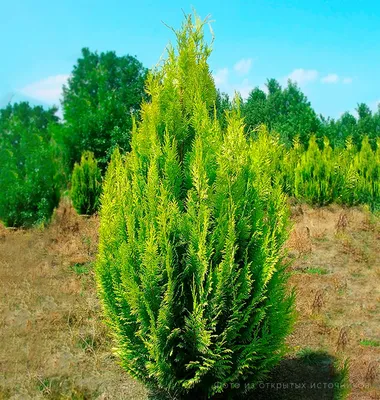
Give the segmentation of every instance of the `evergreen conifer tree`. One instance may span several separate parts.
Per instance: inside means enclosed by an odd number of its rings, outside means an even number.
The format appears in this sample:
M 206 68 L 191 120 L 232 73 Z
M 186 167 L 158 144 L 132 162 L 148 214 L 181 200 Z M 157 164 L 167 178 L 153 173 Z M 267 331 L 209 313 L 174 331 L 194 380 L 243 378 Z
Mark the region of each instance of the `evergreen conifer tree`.
M 176 33 L 177 47 L 168 47 L 168 57 L 147 77 L 146 88 L 150 101 L 142 104 L 141 121 L 133 127 L 131 152 L 122 156 L 118 150 L 113 155 L 103 186 L 99 250 L 96 272 L 99 292 L 110 328 L 115 338 L 116 352 L 123 367 L 134 377 L 146 384 L 152 391 L 173 399 L 195 399 L 210 398 L 218 393 L 245 390 L 245 383 L 252 384 L 263 379 L 283 355 L 285 337 L 290 331 L 293 319 L 293 294 L 285 287 L 287 275 L 282 266 L 282 247 L 287 237 L 288 215 L 285 196 L 267 171 L 267 166 L 255 161 L 255 144 L 245 136 L 237 97 L 231 111 L 226 114 L 226 130 L 221 129 L 215 110 L 216 90 L 207 62 L 212 48 L 205 43 L 203 30 L 206 23 L 197 17 L 187 16 L 182 28 Z

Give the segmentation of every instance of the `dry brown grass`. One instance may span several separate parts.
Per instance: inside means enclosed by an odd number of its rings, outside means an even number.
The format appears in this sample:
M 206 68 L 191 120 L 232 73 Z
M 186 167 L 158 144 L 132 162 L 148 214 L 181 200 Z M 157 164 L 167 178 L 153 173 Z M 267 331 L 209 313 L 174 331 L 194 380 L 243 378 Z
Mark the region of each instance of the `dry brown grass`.
M 380 266 L 379 258 L 380 242 L 379 230 L 380 222 L 377 218 L 362 210 L 354 208 L 343 210 L 335 205 L 316 210 L 303 206 L 303 216 L 295 215 L 294 231 L 302 230 L 305 226 L 309 227 L 312 251 L 295 258 L 292 267 L 294 273 L 291 278 L 291 283 L 296 287 L 298 319 L 294 332 L 289 339 L 289 344 L 295 355 L 299 349 L 306 348 L 321 350 L 341 360 L 350 359 L 350 383 L 352 390 L 349 399 L 380 399 L 380 379 L 377 367 L 380 360 L 380 347 L 361 345 L 362 340 L 377 340 L 380 336 Z M 288 244 L 290 253 L 305 245 L 296 245 L 290 240 Z M 308 271 L 325 271 L 322 273 L 308 273 Z
M 52 399 L 129 399 L 144 398 L 144 389 L 121 370 L 110 353 L 110 340 L 104 325 L 101 321 L 101 312 L 96 295 L 92 263 L 96 254 L 98 218 L 94 217 L 87 219 L 77 216 L 66 200 L 59 208 L 50 227 L 43 231 L 34 230 L 6 232 L 4 240 L 0 241 L 0 398 L 25 399 L 47 398 Z
M 101 321 L 101 312 L 96 295 L 92 265 L 96 254 L 98 217 L 84 218 L 77 215 L 65 200 L 58 209 L 50 226 L 44 230 L 10 230 L 0 227 L 0 399 L 146 399 L 146 393 L 142 386 L 127 376 L 118 366 L 110 351 L 112 345 L 105 327 Z M 316 210 L 298 205 L 294 216 L 294 229 L 288 243 L 293 272 L 290 284 L 296 287 L 298 295 L 296 304 L 298 319 L 295 330 L 288 341 L 290 355 L 276 370 L 274 376 L 284 382 L 319 382 L 333 377 L 333 358 L 341 361 L 350 358 L 350 383 L 352 387 L 351 399 L 380 399 L 379 374 L 380 347 L 363 345 L 363 340 L 377 340 L 380 336 L 380 296 L 379 285 L 380 277 L 378 256 L 380 236 L 380 222 L 359 209 L 344 210 L 334 206 Z M 303 391 L 258 394 L 256 398 L 275 399 L 333 399 L 331 391 Z

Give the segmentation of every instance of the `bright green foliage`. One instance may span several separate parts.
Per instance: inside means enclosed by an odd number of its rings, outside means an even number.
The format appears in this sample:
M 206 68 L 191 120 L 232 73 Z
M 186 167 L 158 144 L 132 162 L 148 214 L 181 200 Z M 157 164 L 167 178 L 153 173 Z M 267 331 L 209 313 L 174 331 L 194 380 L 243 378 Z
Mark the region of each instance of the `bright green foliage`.
M 47 221 L 50 217 L 60 198 L 60 189 L 62 181 L 62 172 L 59 152 L 51 134 L 51 127 L 56 125 L 57 119 L 55 115 L 56 109 L 45 110 L 41 107 L 31 107 L 27 102 L 11 105 L 0 111 L 0 219 L 6 226 L 26 227 Z
M 127 152 L 130 148 L 130 132 L 132 128 L 132 115 L 139 111 L 139 106 L 144 95 L 144 83 L 146 76 L 146 70 L 137 59 L 129 55 L 119 57 L 113 52 L 97 53 L 86 48 L 82 50 L 82 56 L 74 67 L 68 83 L 63 92 L 63 111 L 65 123 L 64 142 L 69 150 L 72 167 L 74 161 L 78 161 L 83 151 L 88 150 L 93 151 L 101 167 L 105 168 L 115 147 L 119 146 Z
M 278 170 L 278 174 L 281 178 L 281 181 L 284 192 L 293 197 L 295 196 L 295 180 L 296 174 L 295 174 L 297 166 L 300 161 L 303 154 L 305 150 L 298 136 L 296 136 L 293 141 L 293 147 L 287 150 L 283 155 L 283 159 L 278 161 L 279 166 Z
M 275 132 L 270 133 L 265 125 L 261 125 L 253 132 L 252 150 L 253 162 L 262 168 L 267 175 L 271 177 L 271 184 L 279 183 L 285 188 L 286 184 L 285 180 L 286 174 L 282 173 L 278 174 L 283 168 L 284 160 L 286 149 L 283 143 L 281 143 L 280 137 Z
M 356 147 L 353 142 L 352 135 L 346 139 L 346 144 L 345 148 L 341 151 L 335 151 L 337 158 L 337 162 L 339 166 L 339 172 L 342 179 L 341 191 L 340 196 L 340 200 L 343 204 L 348 205 L 353 205 L 355 202 L 355 194 L 354 192 L 358 176 L 353 165 L 353 162 L 358 151 Z
M 152 391 L 172 399 L 203 399 L 223 391 L 232 391 L 235 383 L 240 383 L 240 390 L 244 390 L 244 383 L 252 384 L 262 379 L 283 354 L 285 337 L 289 332 L 293 318 L 292 306 L 293 296 L 285 290 L 286 275 L 281 264 L 281 249 L 287 237 L 288 215 L 285 197 L 268 172 L 272 160 L 264 164 L 257 162 L 255 144 L 246 138 L 237 100 L 226 117 L 226 131 L 222 130 L 214 111 L 216 92 L 207 62 L 211 50 L 203 38 L 204 21 L 188 16 L 181 30 L 176 32 L 177 50 L 169 46 L 167 59 L 147 79 L 147 89 L 152 101 L 142 104 L 142 120 L 134 128 L 132 135 L 132 151 L 123 158 L 117 149 L 113 156 L 105 178 L 102 199 L 99 253 L 96 271 L 99 291 L 107 318 L 116 342 L 116 352 L 123 366 L 130 374 L 146 384 Z
M 215 102 L 216 114 L 217 118 L 218 118 L 220 125 L 223 130 L 226 128 L 226 112 L 231 110 L 231 102 L 229 97 L 228 94 L 221 92 L 218 88 Z
M 319 150 L 314 137 L 312 137 L 307 151 L 302 154 L 295 170 L 294 195 L 300 200 L 304 200 L 315 205 L 324 205 L 335 201 L 346 205 L 367 204 L 376 210 L 380 204 L 380 188 L 379 184 L 380 174 L 380 165 L 378 153 L 372 150 L 368 137 L 364 137 L 360 151 L 358 151 L 351 138 L 347 139 L 345 149 L 332 149 L 326 137 L 324 141 L 323 150 Z
M 373 151 L 369 142 L 369 138 L 365 136 L 362 142 L 360 152 L 355 151 L 352 144 L 348 143 L 347 149 L 344 153 L 344 158 L 343 163 L 346 167 L 345 175 L 343 180 L 342 197 L 342 202 L 348 205 L 363 204 L 367 204 L 377 209 L 380 205 L 380 169 L 379 146 L 380 142 L 378 141 L 376 153 Z
M 92 152 L 87 151 L 82 154 L 80 164 L 76 163 L 73 170 L 71 182 L 71 198 L 74 207 L 79 214 L 91 215 L 97 211 L 99 205 L 99 201 L 101 190 L 101 172 L 99 168 Z
M 336 198 L 339 190 L 338 184 L 339 178 L 333 156 L 332 150 L 326 137 L 324 143 L 323 150 L 320 150 L 316 142 L 316 137 L 312 136 L 310 140 L 308 149 L 302 154 L 301 159 L 295 170 L 295 195 L 298 199 L 303 200 L 312 204 L 323 205 L 330 203 Z
M 270 133 L 265 126 L 261 126 L 254 131 L 254 140 L 255 162 L 266 166 L 266 171 L 272 178 L 272 184 L 276 182 L 280 183 L 285 193 L 301 201 L 305 201 L 313 205 L 324 205 L 335 202 L 350 206 L 361 204 L 367 204 L 373 209 L 380 209 L 380 142 L 378 138 L 376 151 L 372 150 L 368 136 L 363 138 L 359 151 L 354 144 L 352 137 L 347 138 L 345 148 L 331 148 L 328 138 L 324 137 L 322 150 L 318 146 L 315 135 L 311 137 L 306 151 L 296 136 L 292 148 L 286 149 L 279 136 L 272 132 Z

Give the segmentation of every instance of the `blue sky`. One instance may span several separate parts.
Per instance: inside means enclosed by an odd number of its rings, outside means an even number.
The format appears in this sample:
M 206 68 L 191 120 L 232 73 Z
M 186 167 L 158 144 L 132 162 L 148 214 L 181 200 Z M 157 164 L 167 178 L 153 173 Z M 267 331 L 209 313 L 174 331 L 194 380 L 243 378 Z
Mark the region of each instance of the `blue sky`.
M 65 0 L 57 2 L 44 0 L 1 0 L 0 47 L 2 54 L 0 65 L 0 106 L 4 106 L 11 97 L 14 101 L 25 99 L 44 105 L 58 103 L 61 88 L 80 54 L 82 46 L 98 51 L 115 50 L 118 55 L 133 54 L 148 67 L 155 65 L 169 41 L 174 39 L 172 33 L 162 22 L 174 27 L 179 27 L 183 18 L 182 10 L 189 13 L 193 6 L 202 17 L 211 14 L 215 36 L 214 50 L 209 62 L 219 88 L 230 93 L 238 89 L 245 97 L 254 86 L 263 86 L 267 78 L 276 78 L 283 84 L 289 76 L 297 81 L 318 113 L 336 117 L 346 110 L 353 111 L 358 102 L 365 102 L 374 110 L 380 99 L 380 1 L 333 0 L 275 1 L 269 0 L 223 1 L 167 1 Z

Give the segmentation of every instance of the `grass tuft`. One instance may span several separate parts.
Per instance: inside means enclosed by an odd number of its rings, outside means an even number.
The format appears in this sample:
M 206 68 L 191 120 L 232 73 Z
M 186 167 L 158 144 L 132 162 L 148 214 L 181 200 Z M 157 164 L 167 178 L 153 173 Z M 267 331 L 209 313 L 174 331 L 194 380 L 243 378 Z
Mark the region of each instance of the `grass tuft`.
M 308 268 L 305 272 L 309 274 L 324 275 L 328 274 L 329 272 L 326 268 L 318 267 L 310 268 Z
M 367 339 L 365 339 L 360 341 L 360 345 L 368 347 L 380 347 L 380 341 Z
M 327 366 L 332 364 L 332 359 L 330 355 L 324 351 L 318 350 L 314 350 L 308 347 L 301 349 L 296 355 L 302 362 L 309 366 L 321 365 Z
M 93 269 L 93 263 L 89 262 L 91 263 L 76 263 L 70 266 L 70 269 L 78 275 L 86 275 L 90 273 Z

